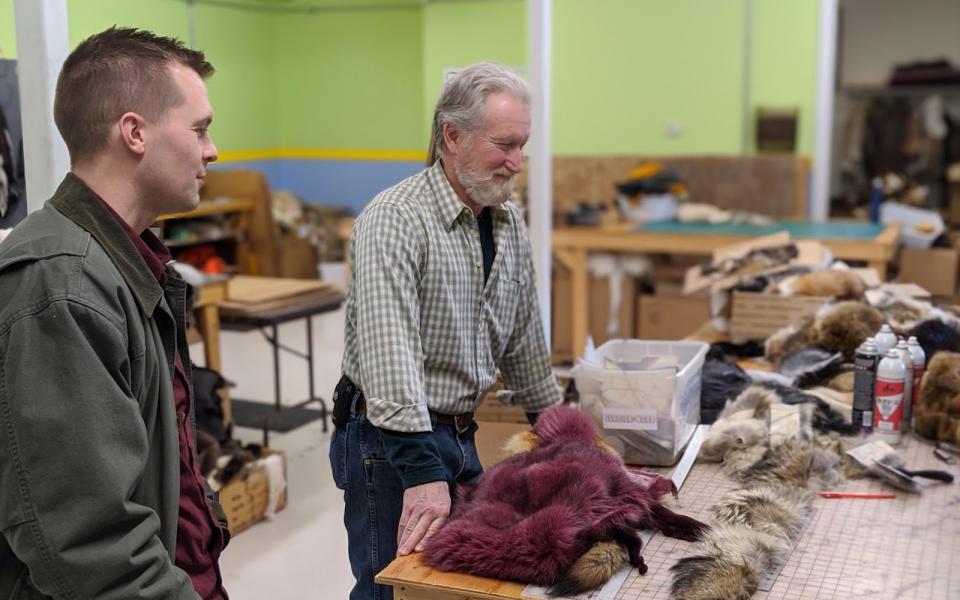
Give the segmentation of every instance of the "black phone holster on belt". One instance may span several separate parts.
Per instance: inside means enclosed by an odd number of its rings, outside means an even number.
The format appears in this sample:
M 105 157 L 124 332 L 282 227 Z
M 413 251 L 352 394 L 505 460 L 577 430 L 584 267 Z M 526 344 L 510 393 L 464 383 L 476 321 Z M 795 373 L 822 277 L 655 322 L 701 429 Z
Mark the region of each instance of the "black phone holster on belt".
M 355 405 L 356 401 L 363 398 L 362 393 L 346 375 L 342 376 L 335 389 L 333 397 L 333 402 L 332 421 L 335 427 L 339 429 L 345 429 L 351 414 L 351 408 Z

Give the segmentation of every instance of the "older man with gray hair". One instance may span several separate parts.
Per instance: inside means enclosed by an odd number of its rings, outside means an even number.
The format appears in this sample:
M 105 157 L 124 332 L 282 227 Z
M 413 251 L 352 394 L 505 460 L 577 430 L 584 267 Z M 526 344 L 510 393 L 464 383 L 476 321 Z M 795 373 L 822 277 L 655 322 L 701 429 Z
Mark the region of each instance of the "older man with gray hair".
M 529 87 L 521 77 L 499 65 L 483 62 L 464 69 L 447 82 L 436 105 L 428 168 L 379 194 L 358 217 L 350 239 L 351 280 L 347 299 L 343 375 L 335 390 L 334 421 L 337 427 L 329 453 L 335 483 L 343 490 L 351 567 L 357 581 L 350 598 L 392 598 L 390 589 L 373 584 L 374 575 L 399 555 L 418 551 L 449 515 L 453 485 L 471 481 L 482 473 L 474 442 L 477 427 L 471 413 L 494 383 L 497 369 L 501 371 L 513 403 L 526 409 L 529 417 L 562 399 L 550 366 L 537 303 L 531 250 L 521 212 L 508 200 L 522 166 L 522 152 L 530 134 Z

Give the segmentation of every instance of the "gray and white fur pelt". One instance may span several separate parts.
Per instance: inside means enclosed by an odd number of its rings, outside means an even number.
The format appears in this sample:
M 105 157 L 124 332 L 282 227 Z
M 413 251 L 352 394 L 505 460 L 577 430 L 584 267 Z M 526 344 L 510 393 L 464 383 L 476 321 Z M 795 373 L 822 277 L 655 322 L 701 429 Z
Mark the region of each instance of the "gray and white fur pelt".
M 834 485 L 843 478 L 837 449 L 829 448 L 833 441 L 819 442 L 813 426 L 816 404 L 784 405 L 774 390 L 761 386 L 750 386 L 726 407 L 708 432 L 701 447 L 700 460 L 723 463 L 724 470 L 743 485 L 720 498 L 714 510 L 716 523 L 698 543 L 697 554 L 680 560 L 671 569 L 673 576 L 672 595 L 679 600 L 748 599 L 754 594 L 761 580 L 774 564 L 787 557 L 809 515 L 814 490 Z

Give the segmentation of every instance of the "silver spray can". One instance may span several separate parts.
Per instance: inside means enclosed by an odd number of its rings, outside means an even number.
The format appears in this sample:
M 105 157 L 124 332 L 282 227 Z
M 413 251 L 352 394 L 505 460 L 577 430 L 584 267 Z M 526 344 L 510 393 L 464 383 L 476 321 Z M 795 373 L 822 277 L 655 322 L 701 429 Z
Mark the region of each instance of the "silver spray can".
M 854 362 L 854 390 L 852 412 L 852 424 L 861 428 L 862 432 L 873 432 L 873 415 L 876 375 L 877 366 L 880 359 L 880 355 L 874 342 L 873 338 L 868 338 L 856 351 Z
M 909 336 L 908 344 L 913 362 L 913 384 L 911 414 L 911 425 L 914 430 L 916 426 L 917 412 L 916 410 L 920 400 L 920 392 L 923 375 L 925 371 L 926 357 L 925 352 L 915 336 Z
M 914 381 L 913 362 L 912 355 L 909 346 L 905 340 L 900 340 L 895 348 L 900 352 L 903 361 L 905 372 L 905 376 L 901 432 L 905 433 L 911 430 L 910 429 L 913 401 L 913 385 Z
M 879 331 L 874 337 L 877 348 L 882 358 L 887 354 L 888 350 L 896 346 L 898 339 L 888 324 L 884 324 Z
M 882 440 L 893 445 L 899 443 L 901 436 L 901 429 L 905 380 L 906 374 L 902 356 L 898 350 L 894 348 L 888 351 L 878 364 L 875 391 L 874 418 L 874 426 L 875 434 Z

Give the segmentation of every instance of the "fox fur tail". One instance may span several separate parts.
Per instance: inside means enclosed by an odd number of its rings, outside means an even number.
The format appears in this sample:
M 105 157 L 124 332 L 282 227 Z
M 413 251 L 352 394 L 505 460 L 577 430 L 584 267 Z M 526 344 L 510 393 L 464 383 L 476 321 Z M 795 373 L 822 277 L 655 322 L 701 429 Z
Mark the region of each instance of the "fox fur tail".
M 548 592 L 551 596 L 570 597 L 598 588 L 607 582 L 617 571 L 621 569 L 629 557 L 628 551 L 624 545 L 615 541 L 602 541 L 595 544 L 583 554 Z

